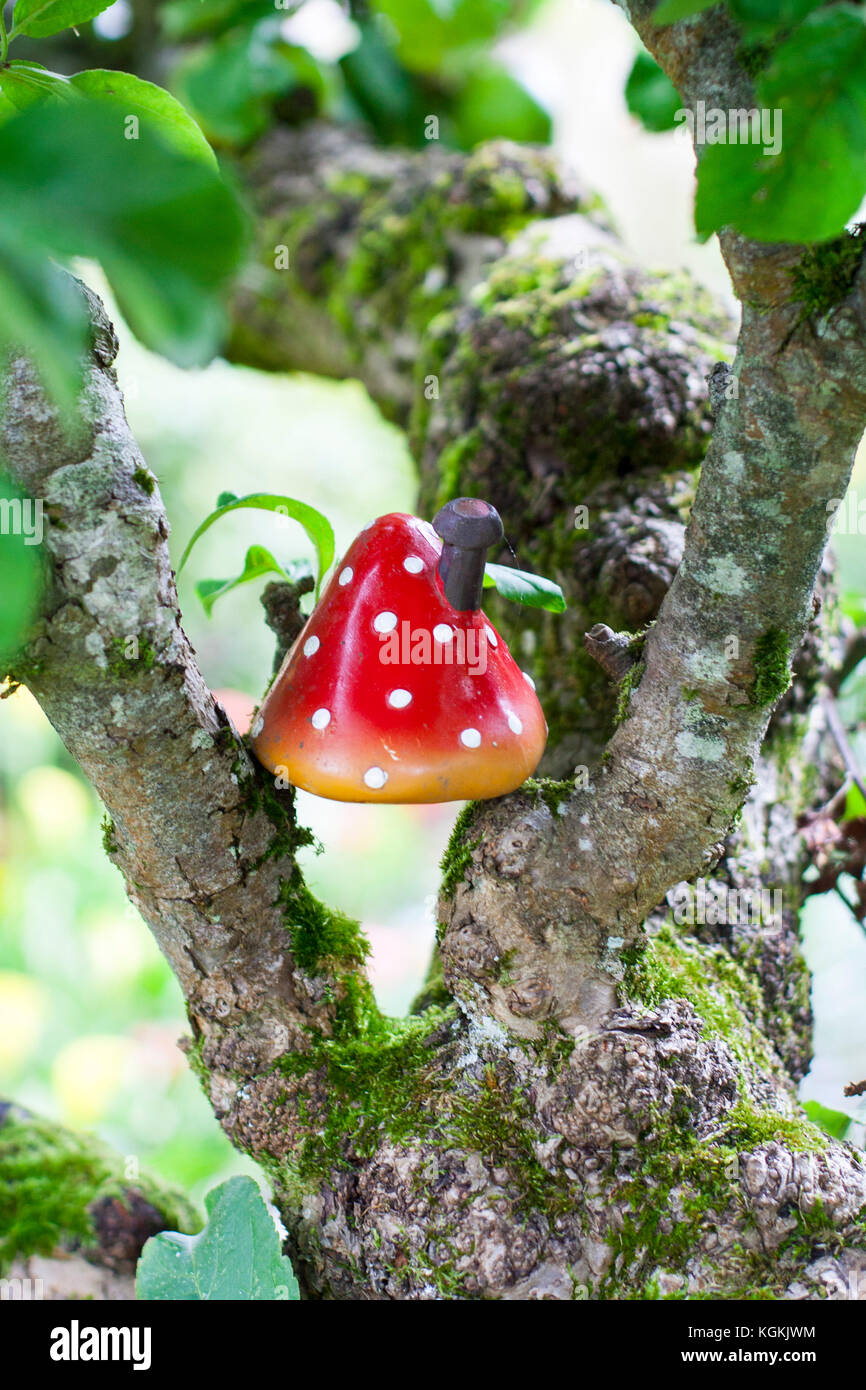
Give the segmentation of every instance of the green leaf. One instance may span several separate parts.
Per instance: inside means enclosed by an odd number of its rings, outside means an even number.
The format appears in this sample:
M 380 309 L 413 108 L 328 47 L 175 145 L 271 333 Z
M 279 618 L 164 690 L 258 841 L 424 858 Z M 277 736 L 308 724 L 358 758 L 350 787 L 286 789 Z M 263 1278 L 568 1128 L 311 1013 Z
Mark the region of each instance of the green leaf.
M 381 34 L 379 26 L 367 22 L 360 24 L 361 38 L 359 44 L 338 61 L 348 94 L 360 113 L 369 123 L 380 141 L 420 146 L 424 139 L 424 120 L 429 111 L 429 100 L 419 89 L 414 79 Z
M 827 0 L 729 0 L 731 12 L 743 28 L 759 35 L 768 35 L 778 30 L 786 30 L 792 28 L 809 13 L 825 4 Z
M 324 575 L 334 559 L 335 547 L 333 530 L 326 517 L 314 508 L 295 499 L 281 495 L 258 493 L 238 498 L 218 506 L 195 530 L 183 553 L 177 570 L 178 576 L 183 569 L 193 547 L 201 536 L 217 521 L 230 512 L 243 508 L 252 508 L 266 510 L 290 517 L 301 524 L 316 550 L 318 563 L 317 596 Z
M 652 20 L 657 25 L 667 25 L 695 15 L 713 7 L 720 0 L 663 0 L 652 13 Z
M 841 595 L 840 606 L 844 614 L 859 627 L 866 626 L 866 596 L 855 590 L 847 590 Z
M 274 0 L 207 0 L 207 4 L 199 0 L 170 0 L 159 6 L 158 19 L 165 37 L 171 42 L 186 40 L 212 33 L 221 33 L 233 23 L 256 13 L 274 15 Z
M 50 71 L 39 64 L 15 60 L 0 70 L 0 89 L 11 104 L 18 110 L 24 110 L 49 98 L 65 101 L 75 100 L 75 93 L 68 78 Z
M 506 566 L 487 564 L 485 568 L 484 587 L 495 587 L 504 597 L 527 606 L 544 609 L 553 612 L 563 612 L 567 605 L 560 586 L 546 578 Z
M 502 138 L 525 143 L 549 143 L 551 136 L 551 117 L 521 84 L 502 67 L 491 63 L 475 65 L 454 103 L 453 117 L 457 142 L 463 148 L 470 149 L 480 142 L 492 138 Z
M 675 128 L 675 114 L 683 109 L 682 99 L 674 85 L 651 56 L 643 50 L 637 54 L 625 87 L 625 98 L 629 112 L 638 118 L 646 129 L 652 132 L 660 132 Z
M 19 248 L 19 260 L 28 264 L 28 280 L 38 276 L 47 258 L 87 257 L 100 261 L 130 327 L 144 344 L 184 366 L 205 364 L 221 343 L 225 321 L 222 298 L 245 245 L 246 224 L 238 202 L 211 165 L 200 158 L 192 161 L 167 144 L 143 121 L 137 139 L 127 139 L 122 114 L 109 103 L 80 101 L 67 106 L 49 102 L 21 113 L 4 125 L 0 154 L 0 243 Z M 33 302 L 30 313 L 43 317 L 43 304 Z
M 37 614 L 43 586 L 43 573 L 39 549 L 44 524 L 39 499 L 27 499 L 5 474 L 0 471 L 0 593 L 3 597 L 0 607 L 0 679 L 6 674 L 2 664 L 14 657 L 24 640 L 30 625 Z
M 839 1140 L 844 1139 L 852 1122 L 851 1117 L 843 1112 L 827 1108 L 818 1102 L 813 1100 L 804 1103 L 803 1108 L 809 1119 L 826 1133 Z
M 470 44 L 489 43 L 500 31 L 518 8 L 511 0 L 383 0 L 376 0 L 375 9 L 392 23 L 395 44 L 401 60 L 412 70 L 423 73 L 440 74 L 443 63 L 451 51 Z
M 216 601 L 239 586 L 256 579 L 267 573 L 275 573 L 287 583 L 296 583 L 301 577 L 312 575 L 312 570 L 307 560 L 293 561 L 284 569 L 266 548 L 254 544 L 247 551 L 242 572 L 235 577 L 223 580 L 205 579 L 196 583 L 195 591 L 209 618 Z
M 89 321 L 85 299 L 79 284 L 48 261 L 28 254 L 9 239 L 0 208 L 0 355 L 16 351 L 25 352 L 38 370 L 43 386 L 58 406 L 67 412 L 73 408 L 82 386 L 84 354 L 89 340 Z
M 44 37 L 84 23 L 92 19 L 110 7 L 112 0 L 17 0 L 13 15 L 13 27 L 10 33 L 10 39 L 19 34 L 34 37 Z
M 843 816 L 843 820 L 848 820 L 866 817 L 866 801 L 857 786 L 852 784 L 847 791 Z
M 324 85 L 318 66 L 305 50 L 282 42 L 280 22 L 272 18 L 247 29 L 233 30 L 219 39 L 197 49 L 174 70 L 173 83 L 184 101 L 196 115 L 208 137 L 220 143 L 235 146 L 244 145 L 261 133 L 272 121 L 274 103 L 302 86 L 312 92 L 316 103 L 321 99 Z
M 137 116 L 142 122 L 150 124 L 166 143 L 191 160 L 202 160 L 212 168 L 217 169 L 216 158 L 195 120 L 175 98 L 162 88 L 131 74 L 109 70 L 90 69 L 75 75 L 69 80 L 76 91 L 117 111 L 123 121 L 130 116 Z
M 782 111 L 782 145 L 778 155 L 763 155 L 762 147 L 751 144 L 708 144 L 699 164 L 695 217 L 698 234 L 705 238 L 726 224 L 762 242 L 818 242 L 839 234 L 856 211 L 866 189 L 866 29 L 861 12 L 836 6 L 813 14 L 776 49 L 771 63 L 759 80 L 756 98 L 757 107 Z
M 204 1199 L 209 1219 L 203 1231 L 192 1236 L 176 1232 L 163 1232 L 146 1241 L 137 1268 L 136 1295 L 139 1300 L 203 1301 L 208 1300 L 256 1301 L 269 1300 L 299 1300 L 300 1294 L 290 1261 L 282 1255 L 279 1235 L 255 1181 L 247 1176 L 235 1176 L 210 1191 Z

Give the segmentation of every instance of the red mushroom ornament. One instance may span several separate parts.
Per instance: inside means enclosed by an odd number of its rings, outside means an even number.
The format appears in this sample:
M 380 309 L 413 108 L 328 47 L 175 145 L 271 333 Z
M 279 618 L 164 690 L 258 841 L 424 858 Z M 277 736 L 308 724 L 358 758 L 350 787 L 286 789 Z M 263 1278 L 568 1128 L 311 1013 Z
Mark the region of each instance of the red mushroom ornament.
M 270 771 L 319 796 L 342 801 L 423 803 L 498 797 L 516 789 L 538 767 L 548 730 L 531 679 L 518 668 L 505 643 L 479 608 L 487 547 L 502 536 L 502 524 L 493 506 L 474 498 L 447 503 L 431 524 L 404 513 L 391 513 L 369 524 L 354 541 L 286 658 L 254 722 L 251 737 L 256 756 Z

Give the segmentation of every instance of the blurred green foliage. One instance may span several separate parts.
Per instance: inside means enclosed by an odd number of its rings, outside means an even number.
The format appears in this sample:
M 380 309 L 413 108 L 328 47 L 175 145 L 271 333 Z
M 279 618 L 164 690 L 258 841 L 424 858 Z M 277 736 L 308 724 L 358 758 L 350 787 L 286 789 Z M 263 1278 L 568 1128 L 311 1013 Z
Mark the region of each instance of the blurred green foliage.
M 302 5 L 278 5 L 286 14 L 275 16 L 272 0 L 219 0 L 204 13 L 194 0 L 171 0 L 159 10 L 164 34 L 188 47 L 168 79 L 216 145 L 235 147 L 248 143 L 275 121 L 295 123 L 316 114 L 365 122 L 380 141 L 419 147 L 432 138 L 463 150 L 486 138 L 501 137 L 547 143 L 552 130 L 548 112 L 517 78 L 491 56 L 491 44 L 526 21 L 536 6 L 523 0 L 455 0 L 446 6 L 433 0 L 374 0 L 347 6 L 346 49 L 339 57 L 316 55 L 293 36 L 292 18 Z

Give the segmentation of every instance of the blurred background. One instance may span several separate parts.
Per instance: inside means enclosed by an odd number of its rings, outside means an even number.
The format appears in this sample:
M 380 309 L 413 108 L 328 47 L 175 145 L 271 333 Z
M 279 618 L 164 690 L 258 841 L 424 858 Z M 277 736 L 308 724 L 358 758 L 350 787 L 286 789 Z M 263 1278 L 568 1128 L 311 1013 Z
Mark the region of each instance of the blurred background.
M 231 1172 L 255 1170 L 229 1147 L 175 1043 L 186 1027 L 180 991 L 101 848 L 101 807 L 31 697 L 22 689 L 0 706 L 0 1092 L 75 1127 L 95 1129 L 121 1152 L 199 1196 Z M 278 379 L 217 361 L 203 371 L 182 371 L 138 346 L 109 300 L 122 343 L 118 367 L 131 426 L 160 485 L 170 520 L 175 564 L 189 536 L 222 492 L 278 491 L 298 497 L 324 511 L 335 526 L 339 553 L 367 520 L 386 511 L 414 509 L 413 467 L 402 434 L 384 421 L 360 387 L 300 376 Z M 462 118 L 455 104 L 455 143 L 471 144 L 484 109 L 483 133 L 546 138 L 604 198 L 629 249 L 649 267 L 684 266 L 733 304 L 717 247 L 695 242 L 691 216 L 693 155 L 676 134 L 649 134 L 629 112 L 623 92 L 639 46 L 627 24 L 606 0 L 549 0 L 527 6 L 525 23 L 489 44 L 491 71 L 505 71 L 530 101 L 516 117 L 511 98 L 484 107 L 480 91 Z M 372 975 L 379 1002 L 388 1013 L 404 1012 L 425 973 L 433 938 L 437 867 L 458 807 L 351 807 L 300 795 L 300 818 L 316 833 L 322 852 L 305 851 L 305 870 L 316 893 L 362 920 L 372 946 Z M 210 686 L 257 700 L 270 673 L 274 641 L 263 623 L 256 584 L 222 598 L 209 620 L 194 595 L 194 580 L 238 571 L 248 544 L 264 543 L 283 561 L 311 554 L 301 530 L 263 513 L 239 512 L 202 540 L 180 584 L 185 623 Z M 801 1094 L 862 1119 L 864 1106 L 842 1100 L 842 1085 L 866 1075 L 866 934 L 837 897 L 811 898 L 803 918 L 805 946 L 814 977 L 816 1059 Z M 288 37 L 325 66 L 357 53 L 363 35 L 334 0 L 311 0 L 286 21 Z M 856 528 L 836 540 L 841 585 L 851 611 L 862 616 L 866 602 L 866 550 Z M 111 45 L 128 41 L 134 11 L 121 0 L 95 22 L 107 67 Z M 844 692 L 843 713 L 851 724 L 866 717 L 866 682 L 855 672 Z M 861 452 L 853 488 L 866 498 L 866 459 Z M 109 297 L 97 268 L 82 269 L 97 291 Z M 866 736 L 856 736 L 866 764 Z

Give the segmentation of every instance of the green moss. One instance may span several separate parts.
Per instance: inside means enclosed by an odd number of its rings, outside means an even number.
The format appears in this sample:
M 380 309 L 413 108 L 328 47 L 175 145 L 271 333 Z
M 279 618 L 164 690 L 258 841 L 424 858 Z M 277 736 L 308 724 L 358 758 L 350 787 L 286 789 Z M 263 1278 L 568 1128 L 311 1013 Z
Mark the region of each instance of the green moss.
M 445 896 L 452 895 L 464 878 L 474 850 L 480 843 L 480 839 L 467 840 L 466 835 L 472 823 L 478 803 L 470 802 L 460 812 L 456 818 L 448 844 L 440 864 L 442 874 L 441 891 Z
M 526 780 L 522 787 L 521 791 L 532 796 L 536 799 L 544 802 L 552 816 L 557 820 L 561 814 L 563 806 L 573 794 L 575 789 L 575 779 L 571 778 L 560 780 L 533 777 Z
M 107 652 L 108 661 L 107 666 L 108 673 L 117 681 L 135 677 L 146 671 L 152 669 L 157 659 L 157 654 L 149 638 L 144 634 L 137 639 L 137 656 L 128 655 L 129 638 L 118 637 L 113 639 Z
M 454 278 L 454 234 L 480 234 L 508 239 L 537 213 L 529 183 L 534 179 L 557 187 L 553 162 L 533 151 L 521 151 L 515 168 L 504 161 L 501 150 L 480 148 L 468 158 L 459 174 L 444 169 L 433 179 L 412 180 L 395 186 L 357 172 L 330 180 L 329 201 L 291 233 L 297 259 L 302 265 L 312 259 L 315 244 L 328 244 L 337 229 L 353 222 L 356 228 L 344 263 L 336 255 L 317 262 L 317 273 L 333 316 L 360 353 L 368 335 L 377 336 L 390 326 L 422 333 L 434 317 L 458 302 L 459 290 Z M 290 245 L 288 229 L 281 227 L 276 242 Z M 262 234 L 263 247 L 275 244 L 269 235 Z
M 135 483 L 148 495 L 153 495 L 156 485 L 156 481 L 150 471 L 143 466 L 139 466 L 135 470 L 132 476 Z
M 280 896 L 290 937 L 293 955 L 298 966 L 312 976 L 327 962 L 363 965 L 370 947 L 361 933 L 358 923 L 341 913 L 328 908 L 313 895 L 303 881 L 300 871 L 296 869 L 290 879 L 281 881 Z
M 192 1232 L 202 1225 L 198 1214 L 180 1194 L 166 1191 L 148 1178 L 126 1179 L 123 1170 L 124 1161 L 89 1136 L 79 1135 L 13 1108 L 0 1123 L 0 1270 L 8 1267 L 14 1257 L 50 1253 L 59 1247 L 69 1250 L 98 1244 L 91 1214 L 94 1203 L 107 1197 L 125 1204 L 132 1189 L 164 1214 L 166 1228 Z
M 617 727 L 622 723 L 626 717 L 631 696 L 639 684 L 645 669 L 645 662 L 641 660 L 636 662 L 619 682 L 617 688 L 617 701 L 615 715 L 615 723 Z
M 446 1008 L 430 1007 L 422 1015 L 400 1020 L 380 1018 L 355 1038 L 317 1041 L 309 1053 L 286 1056 L 277 1065 L 284 1076 L 296 1078 L 324 1068 L 329 1096 L 327 1111 L 308 1115 L 289 1183 L 317 1184 L 333 1170 L 370 1157 L 385 1139 L 404 1146 L 420 1140 L 441 1151 L 450 1147 L 477 1153 L 510 1171 L 509 1199 L 515 1212 L 546 1211 L 552 1218 L 571 1209 L 575 1195 L 564 1172 L 548 1173 L 535 1154 L 537 1118 L 509 1063 L 502 1063 L 501 1070 L 488 1066 L 481 1081 L 444 1075 L 438 1055 L 443 1031 L 454 1025 L 458 1014 L 453 1004 Z M 286 1182 L 286 1172 L 280 1171 L 279 1182 Z
M 619 988 L 623 996 L 655 1011 L 666 999 L 681 998 L 689 1001 L 704 1023 L 704 1036 L 724 1038 L 745 1072 L 773 1070 L 776 1064 L 760 1031 L 764 1016 L 763 999 L 756 981 L 721 947 L 698 943 L 670 921 L 658 933 L 621 952 L 625 972 Z
M 811 1153 L 826 1150 L 830 1141 L 822 1130 L 804 1116 L 791 1118 L 769 1111 L 760 1109 L 741 1099 L 724 1117 L 723 1132 L 727 1139 L 734 1144 L 739 1151 L 750 1149 L 777 1139 L 795 1153 Z
M 751 765 L 747 775 L 736 774 L 728 783 L 728 788 L 731 794 L 740 801 L 744 800 L 749 794 L 756 781 Z
M 460 494 L 460 480 L 466 466 L 477 453 L 482 441 L 481 431 L 477 428 L 473 428 L 449 444 L 442 452 L 439 459 L 440 487 L 436 509 Z
M 739 1180 L 740 1155 L 776 1138 L 795 1152 L 818 1152 L 826 1147 L 826 1137 L 805 1119 L 789 1118 L 740 1101 L 727 1114 L 711 1137 L 700 1139 L 694 1134 L 686 1095 L 666 1114 L 656 1113 L 615 1193 L 615 1201 L 626 1203 L 623 1224 L 612 1229 L 607 1236 L 616 1253 L 614 1262 L 597 1291 L 601 1298 L 659 1298 L 654 1271 L 660 1268 L 675 1274 L 685 1274 L 687 1262 L 704 1236 L 720 1228 L 727 1215 L 749 1224 Z M 725 1299 L 746 1297 L 768 1299 L 779 1297 L 792 1276 L 795 1259 L 800 1267 L 811 1258 L 811 1242 L 826 1237 L 830 1222 L 818 1211 L 798 1214 L 798 1230 L 778 1249 L 771 1251 L 734 1249 L 718 1285 L 707 1292 L 706 1297 Z M 667 1297 L 695 1297 L 686 1288 Z
M 803 304 L 802 321 L 814 315 L 821 316 L 839 304 L 849 293 L 863 256 L 862 223 L 850 232 L 846 232 L 837 238 L 808 248 L 791 274 L 793 285 L 791 300 Z
M 659 1297 L 651 1272 L 659 1266 L 677 1273 L 700 1240 L 703 1232 L 717 1228 L 731 1204 L 742 1201 L 731 1164 L 732 1150 L 717 1144 L 699 1142 L 686 1124 L 667 1119 L 658 1121 L 651 1142 L 640 1148 L 634 1169 L 617 1189 L 615 1201 L 627 1203 L 622 1225 L 610 1231 L 608 1238 L 615 1252 L 614 1263 L 598 1288 L 598 1297 Z M 642 1288 L 639 1276 L 642 1270 L 651 1279 L 648 1285 Z
M 666 331 L 670 325 L 670 319 L 668 315 L 659 313 L 647 312 L 639 312 L 633 316 L 633 321 L 636 326 L 649 328 L 655 331 Z
M 434 948 L 423 985 L 410 1006 L 410 1014 L 421 1014 L 433 1005 L 447 1008 L 451 1001 L 451 996 L 445 984 L 441 957 L 437 943 Z
M 751 704 L 763 706 L 774 704 L 787 690 L 791 680 L 789 658 L 790 640 L 786 632 L 776 628 L 770 628 L 760 636 L 755 645 L 753 660 L 755 678 L 750 691 Z
M 119 847 L 115 838 L 115 826 L 111 817 L 107 815 L 103 817 L 101 824 L 103 847 L 107 855 L 111 855 L 117 852 Z
M 431 1033 L 447 1019 L 446 1011 L 433 1007 L 421 1015 L 398 1021 L 379 1017 L 355 1037 L 333 1040 L 319 1039 L 307 1053 L 285 1056 L 277 1066 L 284 1076 L 295 1077 L 323 1069 L 327 1076 L 329 1101 L 326 1114 L 312 1121 L 298 1157 L 298 1171 L 302 1177 L 317 1177 L 333 1166 L 347 1166 L 347 1151 L 361 1158 L 370 1156 L 386 1136 L 400 1143 L 422 1135 L 432 1122 L 424 1103 L 426 1078 L 435 1059 L 429 1040 Z

